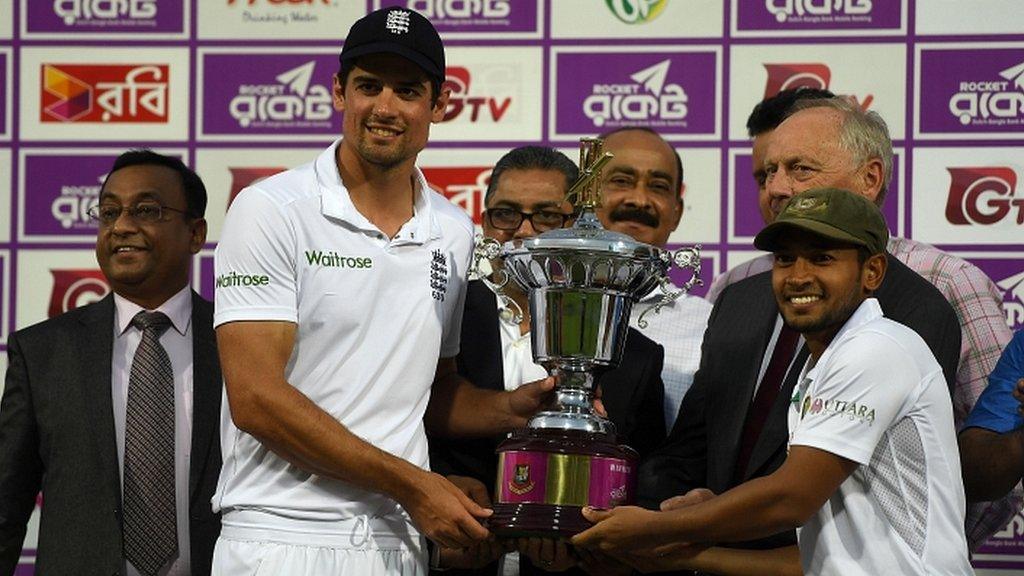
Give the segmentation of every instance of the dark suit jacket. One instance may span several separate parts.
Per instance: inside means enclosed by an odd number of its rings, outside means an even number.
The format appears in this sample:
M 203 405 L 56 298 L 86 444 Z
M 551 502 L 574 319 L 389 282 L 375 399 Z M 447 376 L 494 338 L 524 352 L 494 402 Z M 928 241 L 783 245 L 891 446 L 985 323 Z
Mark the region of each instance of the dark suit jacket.
M 42 575 L 105 575 L 122 574 L 124 567 L 122 535 L 121 490 L 111 394 L 111 364 L 114 328 L 114 304 L 112 294 L 97 303 L 74 310 L 11 334 L 8 343 L 9 364 L 0 414 L 0 574 L 13 574 L 38 491 L 44 494 L 35 573 Z M 214 334 L 212 304 L 193 293 L 192 331 L 193 337 L 193 421 L 189 486 L 191 563 L 192 575 L 210 574 L 213 547 L 220 530 L 219 517 L 212 513 L 210 501 L 218 479 L 221 462 L 219 428 L 222 382 Z
M 602 399 L 610 420 L 615 424 L 619 441 L 637 450 L 642 458 L 665 439 L 663 408 L 664 389 L 661 378 L 664 354 L 662 347 L 631 328 L 620 365 L 600 375 L 597 380 L 602 390 Z M 478 387 L 504 391 L 503 363 L 497 300 L 494 294 L 481 281 L 471 281 L 468 286 L 461 335 L 461 347 L 457 361 L 459 373 Z M 453 440 L 430 437 L 431 469 L 442 474 L 455 474 L 477 478 L 486 485 L 493 500 L 498 460 L 495 450 L 503 438 L 490 438 L 471 440 Z M 534 574 L 527 564 L 521 567 L 521 574 Z M 495 573 L 492 568 L 475 572 L 480 574 Z M 461 571 L 451 571 L 444 574 L 457 574 Z
M 640 505 L 656 509 L 661 500 L 697 487 L 706 487 L 719 494 L 732 488 L 741 432 L 754 391 L 763 357 L 773 332 L 778 312 L 771 286 L 771 271 L 745 279 L 727 287 L 716 301 L 702 344 L 702 358 L 692 386 L 683 400 L 678 418 L 666 443 L 640 466 Z M 960 351 L 960 328 L 954 310 L 935 287 L 890 255 L 886 276 L 876 294 L 885 316 L 912 328 L 922 337 L 938 360 L 952 389 Z M 755 444 L 747 468 L 740 476 L 745 480 L 770 474 L 785 461 L 788 435 L 787 415 L 793 388 L 808 355 L 804 345 L 786 378 L 759 437 Z M 736 545 L 751 548 L 772 547 L 795 543 L 795 533 L 789 532 L 764 540 Z

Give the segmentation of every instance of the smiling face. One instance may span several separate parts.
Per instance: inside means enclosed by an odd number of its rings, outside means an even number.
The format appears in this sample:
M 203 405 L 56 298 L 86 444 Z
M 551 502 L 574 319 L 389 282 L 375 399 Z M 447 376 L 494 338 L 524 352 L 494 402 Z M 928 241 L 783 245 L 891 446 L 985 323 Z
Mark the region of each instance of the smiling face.
M 602 204 L 597 213 L 603 225 L 608 229 L 628 235 L 639 241 L 656 246 L 664 246 L 680 221 L 683 207 L 681 196 L 684 188 L 678 180 L 675 153 L 669 144 L 655 134 L 638 130 L 627 130 L 612 134 L 604 141 L 604 149 L 615 155 L 603 170 Z
M 772 283 L 777 304 L 787 326 L 804 335 L 813 353 L 820 354 L 861 303 L 880 285 L 885 271 L 886 262 L 884 254 L 876 254 L 860 262 L 857 248 L 848 244 L 840 244 L 807 231 L 793 229 L 780 238 L 778 247 L 774 253 Z
M 426 145 L 430 124 L 442 121 L 448 98 L 448 91 L 443 91 L 432 105 L 430 81 L 424 72 L 410 61 L 393 54 L 382 53 L 362 57 L 350 71 L 343 87 L 339 78 L 335 77 L 333 91 L 335 109 L 344 112 L 342 154 L 364 163 L 386 170 L 405 164 L 411 166 L 417 155 Z
M 841 146 L 842 113 L 834 109 L 818 107 L 799 111 L 787 119 L 768 135 L 763 135 L 764 159 L 762 165 L 764 172 L 765 184 L 759 196 L 759 209 L 767 224 L 774 221 L 793 195 L 814 188 L 836 188 L 845 189 L 875 200 L 882 186 L 882 164 L 880 159 L 870 159 L 861 164 L 857 163 L 852 153 Z M 755 139 L 755 162 L 758 143 Z M 758 170 L 755 163 L 755 178 Z
M 192 255 L 198 252 L 205 242 L 206 224 L 204 219 L 193 219 L 181 213 L 165 210 L 161 221 L 150 223 L 139 223 L 124 210 L 115 222 L 108 224 L 100 223 L 96 246 L 97 261 L 115 292 L 147 309 L 154 309 L 187 285 Z M 99 205 L 128 209 L 143 203 L 159 205 L 182 211 L 187 209 L 186 197 L 179 174 L 168 167 L 156 165 L 133 165 L 118 170 L 110 174 L 100 196 Z

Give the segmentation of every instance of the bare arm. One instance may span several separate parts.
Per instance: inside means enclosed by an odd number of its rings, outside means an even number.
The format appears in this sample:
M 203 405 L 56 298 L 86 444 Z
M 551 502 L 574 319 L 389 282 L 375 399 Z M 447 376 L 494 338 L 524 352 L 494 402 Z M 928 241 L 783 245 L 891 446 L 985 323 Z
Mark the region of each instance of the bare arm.
M 960 432 L 958 439 L 965 492 L 968 502 L 997 500 L 1007 495 L 1021 479 L 1024 474 L 1024 430 L 1020 429 L 1002 434 L 977 427 L 971 427 Z
M 454 547 L 467 546 L 486 537 L 488 533 L 473 516 L 484 517 L 489 513 L 474 503 L 445 479 L 381 450 L 359 438 L 285 380 L 285 367 L 295 342 L 295 325 L 288 322 L 230 322 L 217 328 L 218 346 L 232 418 L 238 428 L 253 436 L 279 456 L 301 469 L 387 495 L 402 504 L 420 530 L 427 536 L 443 545 Z
M 708 572 L 723 576 L 803 576 L 798 546 L 789 546 L 781 548 L 762 550 L 733 549 L 720 547 L 711 547 L 696 554 L 691 561 L 685 564 L 685 568 Z
M 772 475 L 754 479 L 705 502 L 677 510 L 654 512 L 631 507 L 617 508 L 607 512 L 585 511 L 585 515 L 597 525 L 573 538 L 574 545 L 595 548 L 628 561 L 630 555 L 655 556 L 681 542 L 722 542 L 748 540 L 791 529 L 803 524 L 817 511 L 856 468 L 856 463 L 823 450 L 802 446 L 793 446 L 785 463 Z
M 443 358 L 439 360 L 424 421 L 428 430 L 438 435 L 456 437 L 484 437 L 505 433 L 517 427 L 525 426 L 529 417 L 550 401 L 555 380 L 548 378 L 526 384 L 511 392 L 496 391 L 476 387 L 458 374 L 454 358 Z

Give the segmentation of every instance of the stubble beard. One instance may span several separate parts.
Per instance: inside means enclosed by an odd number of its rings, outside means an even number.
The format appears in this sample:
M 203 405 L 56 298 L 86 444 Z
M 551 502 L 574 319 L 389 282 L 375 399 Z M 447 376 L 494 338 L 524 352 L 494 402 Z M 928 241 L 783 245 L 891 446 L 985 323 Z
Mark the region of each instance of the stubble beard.
M 837 303 L 837 306 L 825 311 L 822 315 L 816 318 L 799 316 L 791 317 L 783 312 L 783 319 L 786 326 L 803 335 L 811 335 L 837 331 L 846 323 L 863 301 L 860 286 L 862 272 L 857 275 L 856 284 L 847 291 Z

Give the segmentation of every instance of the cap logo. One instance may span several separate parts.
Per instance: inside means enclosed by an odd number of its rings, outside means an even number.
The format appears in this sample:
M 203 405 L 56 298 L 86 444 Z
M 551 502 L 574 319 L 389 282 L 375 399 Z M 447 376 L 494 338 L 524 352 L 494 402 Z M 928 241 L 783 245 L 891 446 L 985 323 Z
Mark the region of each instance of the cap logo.
M 397 34 L 407 33 L 409 31 L 410 15 L 409 11 L 399 10 L 392 10 L 387 14 L 386 25 L 386 29 L 392 33 Z
M 788 212 L 797 215 L 805 215 L 814 212 L 821 212 L 827 209 L 828 205 L 827 201 L 818 197 L 809 197 L 807 198 L 800 198 L 790 202 L 788 205 Z

